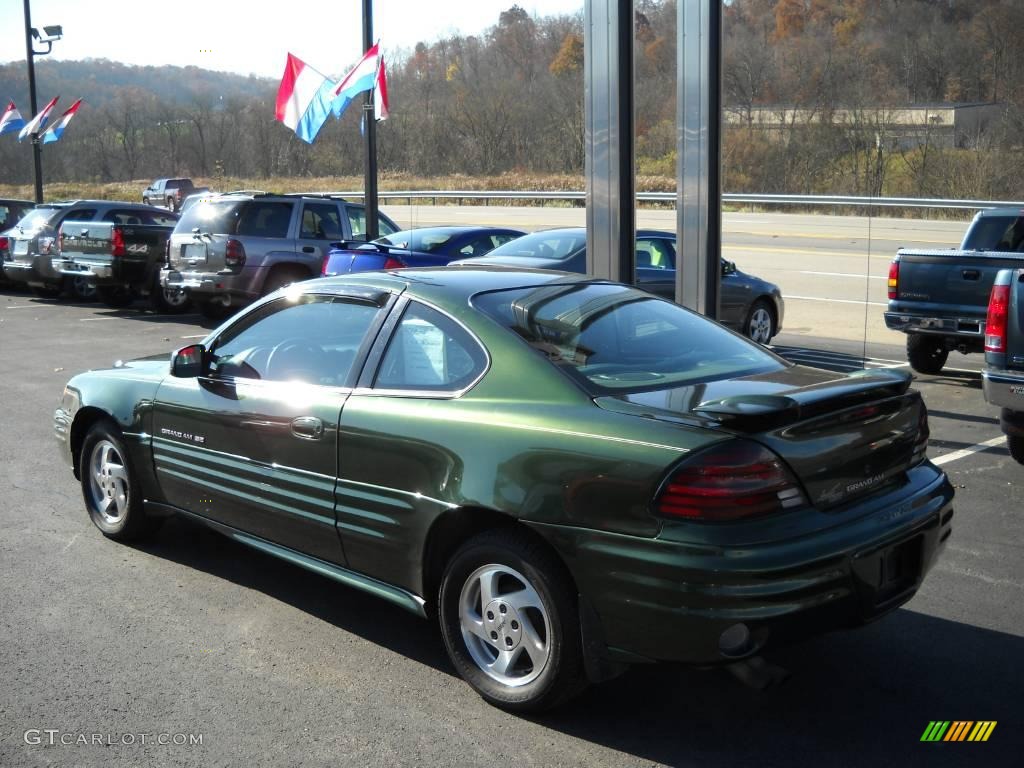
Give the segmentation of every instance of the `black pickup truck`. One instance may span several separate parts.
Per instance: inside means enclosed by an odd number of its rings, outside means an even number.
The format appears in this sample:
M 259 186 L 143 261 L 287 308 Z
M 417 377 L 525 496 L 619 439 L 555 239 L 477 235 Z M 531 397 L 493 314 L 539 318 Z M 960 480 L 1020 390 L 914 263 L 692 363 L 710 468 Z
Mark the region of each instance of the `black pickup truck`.
M 1010 453 L 1017 462 L 1024 464 L 1024 269 L 1006 269 L 997 274 L 991 291 L 987 316 L 984 348 L 986 367 L 983 373 L 983 390 L 986 401 L 1001 408 L 1000 423 L 1006 436 Z
M 54 260 L 54 266 L 63 275 L 88 277 L 95 283 L 99 299 L 109 307 L 127 307 L 137 296 L 148 297 L 155 311 L 174 313 L 186 311 L 190 303 L 187 295 L 179 289 L 161 287 L 158 274 L 165 263 L 167 244 L 175 223 L 154 223 L 133 217 L 128 221 L 119 223 L 65 220 L 59 231 L 60 258 Z M 178 218 L 173 214 L 161 212 L 161 221 Z
M 907 356 L 912 368 L 920 373 L 938 374 L 944 366 L 950 351 L 955 350 L 965 354 L 982 352 L 989 295 L 997 272 L 1003 268 L 1024 267 L 1024 211 L 1018 208 L 982 210 L 975 216 L 959 248 L 930 250 L 900 249 L 890 265 L 888 277 L 888 306 L 884 316 L 887 327 L 907 333 Z

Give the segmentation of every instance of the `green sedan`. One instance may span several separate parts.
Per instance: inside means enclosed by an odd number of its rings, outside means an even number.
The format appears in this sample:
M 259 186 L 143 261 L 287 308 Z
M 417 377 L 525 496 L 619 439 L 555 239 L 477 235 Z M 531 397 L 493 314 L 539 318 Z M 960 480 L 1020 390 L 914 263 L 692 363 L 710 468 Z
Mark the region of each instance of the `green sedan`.
M 928 430 L 925 406 L 904 372 L 883 370 L 844 375 L 796 366 L 704 317 L 625 285 L 549 271 L 466 267 L 368 273 L 304 282 L 276 292 L 228 321 L 202 341 L 171 354 L 80 374 L 69 381 L 54 420 L 62 456 L 80 480 L 87 511 L 103 535 L 123 541 L 151 533 L 167 514 L 187 515 L 247 545 L 437 620 L 454 667 L 488 702 L 516 711 L 545 709 L 637 662 L 674 661 L 703 665 L 737 663 L 782 640 L 873 620 L 911 599 L 951 533 L 953 490 L 945 475 L 926 458 Z

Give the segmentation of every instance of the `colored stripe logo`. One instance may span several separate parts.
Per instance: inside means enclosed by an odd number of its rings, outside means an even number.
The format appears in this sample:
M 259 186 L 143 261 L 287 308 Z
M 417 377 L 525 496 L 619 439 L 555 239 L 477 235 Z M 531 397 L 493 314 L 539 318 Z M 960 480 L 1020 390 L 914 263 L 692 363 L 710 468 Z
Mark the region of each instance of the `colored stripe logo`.
M 975 742 L 988 741 L 998 721 L 930 721 L 919 741 L 926 742 L 936 742 L 940 741 L 955 742 L 971 741 Z

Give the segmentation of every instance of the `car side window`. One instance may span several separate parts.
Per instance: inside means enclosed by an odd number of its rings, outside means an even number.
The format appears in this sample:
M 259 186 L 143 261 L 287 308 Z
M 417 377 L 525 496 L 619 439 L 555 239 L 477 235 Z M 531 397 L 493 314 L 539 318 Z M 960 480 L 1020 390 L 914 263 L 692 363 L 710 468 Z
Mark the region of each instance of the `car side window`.
M 365 210 L 363 206 L 349 204 L 345 206 L 350 225 L 351 233 L 351 239 L 366 239 L 366 217 Z M 379 216 L 378 219 L 378 232 L 379 236 L 385 236 L 393 234 L 399 230 L 393 226 L 385 219 Z
M 379 389 L 452 392 L 468 387 L 485 369 L 487 364 L 486 355 L 479 343 L 455 321 L 436 310 L 413 301 L 406 310 L 389 343 L 374 384 Z
M 304 207 L 300 237 L 305 239 L 332 240 L 339 240 L 343 237 L 337 205 L 321 203 L 306 203 Z
M 74 221 L 89 221 L 93 220 L 97 213 L 97 209 L 73 209 L 62 216 L 56 226 L 58 226 L 67 220 Z
M 304 294 L 297 299 L 284 298 L 266 305 L 229 328 L 218 339 L 212 347 L 211 375 L 220 379 L 258 379 L 268 381 L 293 381 L 328 386 L 345 386 L 349 379 L 357 353 L 380 309 L 376 305 L 340 297 Z
M 664 270 L 674 269 L 674 252 L 669 242 L 660 238 L 638 238 L 636 244 L 636 268 L 642 268 Z
M 271 202 L 251 201 L 244 206 L 239 217 L 236 233 L 241 236 L 248 236 L 274 238 L 283 238 L 287 237 L 293 209 L 293 204 L 289 202 Z
M 492 236 L 486 235 L 475 239 L 460 249 L 458 254 L 468 257 L 484 255 L 494 248 L 498 244 Z

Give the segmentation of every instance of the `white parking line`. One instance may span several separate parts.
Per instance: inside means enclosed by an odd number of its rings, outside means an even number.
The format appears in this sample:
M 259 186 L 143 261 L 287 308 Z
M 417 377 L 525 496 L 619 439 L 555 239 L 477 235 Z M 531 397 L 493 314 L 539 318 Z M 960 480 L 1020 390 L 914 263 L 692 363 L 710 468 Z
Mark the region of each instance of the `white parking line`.
M 961 459 L 990 447 L 994 447 L 1005 443 L 1005 435 L 1000 436 L 981 443 L 934 458 L 931 460 L 934 465 L 943 465 Z
M 803 300 L 824 302 L 831 303 L 841 303 L 862 305 L 866 304 L 872 306 L 887 307 L 888 303 L 878 302 L 865 302 L 862 300 L 846 300 L 840 299 L 819 297 L 801 296 L 787 294 L 783 296 L 785 300 Z
M 105 321 L 123 319 L 118 316 L 106 316 L 104 317 L 80 318 L 79 321 L 84 322 Z
M 17 305 L 13 306 L 7 306 L 6 309 L 16 309 L 35 308 L 41 305 Z

